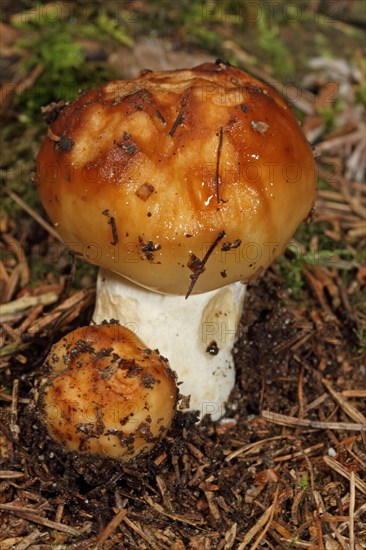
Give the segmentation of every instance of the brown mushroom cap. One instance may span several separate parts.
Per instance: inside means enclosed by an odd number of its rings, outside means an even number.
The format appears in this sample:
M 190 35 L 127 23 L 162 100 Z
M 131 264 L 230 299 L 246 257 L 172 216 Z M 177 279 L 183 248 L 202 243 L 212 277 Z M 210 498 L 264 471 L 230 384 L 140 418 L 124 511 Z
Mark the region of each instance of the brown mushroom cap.
M 82 327 L 68 334 L 52 347 L 47 362 L 50 370 L 48 378 L 44 380 L 40 388 L 38 400 L 41 420 L 45 423 L 49 433 L 65 450 L 83 452 L 127 460 L 141 452 L 150 449 L 163 437 L 170 426 L 175 410 L 177 391 L 173 372 L 156 351 L 147 350 L 143 343 L 129 330 L 116 324 Z
M 149 72 L 133 80 L 111 82 L 85 93 L 67 106 L 52 125 L 37 158 L 37 182 L 44 207 L 66 243 L 89 261 L 121 274 L 139 284 L 163 293 L 185 294 L 197 269 L 199 273 L 193 292 L 209 291 L 239 280 L 247 281 L 279 256 L 298 225 L 309 214 L 315 199 L 315 167 L 312 152 L 289 106 L 271 88 L 239 69 L 219 64 L 207 63 L 189 70 Z M 202 261 L 207 256 L 203 270 Z

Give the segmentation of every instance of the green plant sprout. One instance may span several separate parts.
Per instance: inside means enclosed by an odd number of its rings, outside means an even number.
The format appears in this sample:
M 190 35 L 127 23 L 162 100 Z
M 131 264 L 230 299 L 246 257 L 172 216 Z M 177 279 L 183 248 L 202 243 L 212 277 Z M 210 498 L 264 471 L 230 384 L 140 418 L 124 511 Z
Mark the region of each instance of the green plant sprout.
M 352 260 L 354 260 L 352 253 L 346 249 L 333 249 L 329 248 L 318 250 L 311 249 L 303 252 L 296 246 L 290 243 L 287 248 L 287 255 L 282 256 L 279 261 L 279 269 L 287 288 L 291 291 L 291 295 L 294 300 L 299 300 L 305 284 L 304 267 L 309 266 L 318 266 L 331 267 L 346 270 L 351 270 L 354 266 Z M 319 232 L 319 227 L 315 232 Z
M 299 488 L 304 491 L 306 491 L 308 488 L 308 478 L 307 473 L 304 473 L 301 477 L 299 484 Z

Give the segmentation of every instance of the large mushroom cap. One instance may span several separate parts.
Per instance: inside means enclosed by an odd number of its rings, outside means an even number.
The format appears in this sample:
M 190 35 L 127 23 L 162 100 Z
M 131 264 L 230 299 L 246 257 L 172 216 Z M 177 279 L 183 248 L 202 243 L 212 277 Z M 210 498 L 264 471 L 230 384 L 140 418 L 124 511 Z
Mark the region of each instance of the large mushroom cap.
M 85 93 L 64 108 L 50 129 L 37 158 L 37 181 L 44 206 L 60 234 L 69 246 L 90 261 L 122 275 L 141 285 L 162 293 L 185 294 L 196 272 L 193 293 L 209 291 L 239 280 L 246 281 L 280 255 L 297 226 L 308 214 L 315 200 L 315 172 L 312 152 L 290 108 L 271 88 L 239 69 L 220 64 L 207 63 L 189 70 L 146 72 L 135 80 L 111 82 Z

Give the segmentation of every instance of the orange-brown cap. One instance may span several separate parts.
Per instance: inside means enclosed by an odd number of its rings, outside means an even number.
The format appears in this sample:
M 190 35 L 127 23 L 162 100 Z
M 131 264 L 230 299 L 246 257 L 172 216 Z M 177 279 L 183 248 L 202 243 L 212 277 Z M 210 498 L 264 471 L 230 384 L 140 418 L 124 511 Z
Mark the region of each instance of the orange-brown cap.
M 85 93 L 63 109 L 49 130 L 37 158 L 37 182 L 44 207 L 65 242 L 88 260 L 159 292 L 185 295 L 190 285 L 194 293 L 211 290 L 239 280 L 246 281 L 269 265 L 274 258 L 279 256 L 299 223 L 307 216 L 315 201 L 315 168 L 312 152 L 289 106 L 271 88 L 239 69 L 224 65 L 207 63 L 188 70 L 148 72 L 133 80 L 111 82 Z
M 38 399 L 41 420 L 45 423 L 49 433 L 65 450 L 82 452 L 127 460 L 141 452 L 150 449 L 165 435 L 171 424 L 175 411 L 177 396 L 174 373 L 156 351 L 148 350 L 141 341 L 128 329 L 116 324 L 106 324 L 80 328 L 68 334 L 53 346 L 48 357 L 49 375 L 42 383 Z

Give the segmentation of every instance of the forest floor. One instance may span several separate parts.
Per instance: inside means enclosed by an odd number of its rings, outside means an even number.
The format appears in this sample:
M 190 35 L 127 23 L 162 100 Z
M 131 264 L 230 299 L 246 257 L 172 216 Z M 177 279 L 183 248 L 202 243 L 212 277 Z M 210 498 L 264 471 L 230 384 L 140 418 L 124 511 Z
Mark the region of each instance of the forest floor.
M 239 2 L 144 2 L 80 2 L 71 15 L 72 3 L 51 3 L 58 9 L 54 23 L 44 4 L 29 11 L 29 2 L 13 2 L 3 17 L 0 61 L 3 72 L 1 93 L 3 206 L 0 219 L 0 293 L 1 305 L 0 392 L 0 550 L 49 549 L 172 549 L 239 550 L 304 548 L 314 550 L 359 550 L 366 547 L 366 339 L 365 306 L 366 270 L 364 255 L 366 238 L 365 137 L 365 65 L 360 27 L 364 21 L 363 2 L 303 0 L 297 11 L 286 2 L 251 3 L 251 10 L 238 11 Z M 209 418 L 196 425 L 194 415 L 178 412 L 168 437 L 149 454 L 126 464 L 61 451 L 46 435 L 34 406 L 34 387 L 42 372 L 42 365 L 53 343 L 66 333 L 90 321 L 95 297 L 96 269 L 73 257 L 60 243 L 39 202 L 33 183 L 34 158 L 45 130 L 39 107 L 77 93 L 77 88 L 114 78 L 130 78 L 146 67 L 154 70 L 192 66 L 221 56 L 275 86 L 290 101 L 316 156 L 318 173 L 318 197 L 312 222 L 300 226 L 282 258 L 248 288 L 235 351 L 237 378 L 224 419 L 214 424 Z

